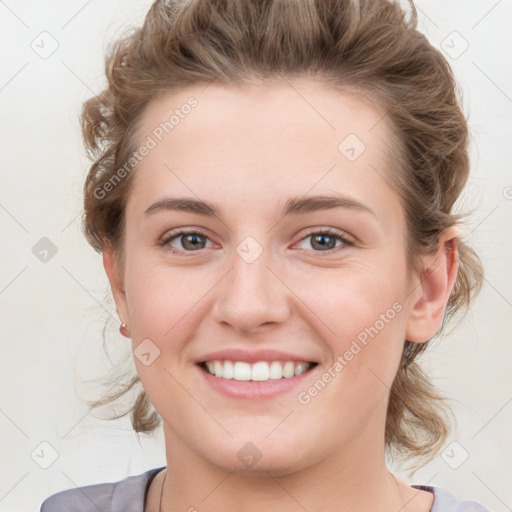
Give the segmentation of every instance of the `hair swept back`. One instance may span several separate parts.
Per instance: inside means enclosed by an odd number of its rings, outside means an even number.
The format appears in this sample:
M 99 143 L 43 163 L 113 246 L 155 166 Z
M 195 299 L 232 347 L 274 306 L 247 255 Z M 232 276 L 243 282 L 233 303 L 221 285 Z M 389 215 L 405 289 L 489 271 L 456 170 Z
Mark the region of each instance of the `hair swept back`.
M 160 94 L 201 83 L 242 84 L 283 77 L 310 76 L 349 91 L 365 95 L 383 108 L 396 131 L 399 168 L 393 176 L 404 207 L 408 234 L 408 260 L 414 267 L 418 255 L 432 250 L 443 230 L 459 222 L 462 216 L 451 211 L 466 183 L 469 170 L 467 122 L 458 103 L 458 90 L 450 67 L 442 55 L 417 29 L 417 13 L 411 1 L 407 12 L 396 2 L 385 0 L 158 0 L 151 5 L 142 27 L 131 31 L 112 45 L 106 59 L 107 86 L 101 93 L 84 104 L 81 118 L 84 142 L 93 162 L 84 185 L 83 232 L 93 248 L 100 253 L 108 242 L 121 255 L 125 204 L 133 173 L 117 185 L 106 197 L 99 199 L 93 194 L 129 159 L 135 148 L 135 127 L 149 101 Z M 450 429 L 446 399 L 436 390 L 418 364 L 417 358 L 429 344 L 405 341 L 402 361 L 391 389 L 385 431 L 386 446 L 396 458 L 432 458 L 444 444 Z M 459 311 L 467 307 L 482 284 L 482 268 L 478 255 L 461 239 L 459 245 L 459 273 L 446 310 L 443 326 Z M 161 420 L 142 389 L 134 404 L 120 417 L 130 413 L 134 431 L 150 433 L 159 426 Z M 134 376 L 115 393 L 91 403 L 93 407 L 107 404 L 123 395 L 140 383 L 138 376 Z

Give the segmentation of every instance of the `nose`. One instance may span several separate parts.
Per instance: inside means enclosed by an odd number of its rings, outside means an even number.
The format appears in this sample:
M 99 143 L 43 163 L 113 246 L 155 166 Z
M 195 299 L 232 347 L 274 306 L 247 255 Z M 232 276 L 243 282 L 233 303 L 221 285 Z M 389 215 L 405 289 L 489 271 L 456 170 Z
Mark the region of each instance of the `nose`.
M 229 327 L 238 333 L 256 333 L 270 328 L 286 321 L 290 314 L 290 291 L 280 278 L 277 271 L 269 267 L 270 262 L 265 251 L 252 262 L 248 262 L 234 250 L 231 262 L 231 270 L 219 284 L 217 290 L 218 294 L 213 309 L 213 315 L 215 320 L 224 327 Z

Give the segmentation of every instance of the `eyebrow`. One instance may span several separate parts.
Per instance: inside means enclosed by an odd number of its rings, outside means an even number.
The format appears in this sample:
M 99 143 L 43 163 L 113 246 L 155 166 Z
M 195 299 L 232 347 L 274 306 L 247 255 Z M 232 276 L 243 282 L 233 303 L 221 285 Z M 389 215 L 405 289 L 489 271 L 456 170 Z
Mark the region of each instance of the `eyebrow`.
M 287 200 L 281 212 L 281 216 L 294 215 L 302 215 L 318 211 L 339 208 L 343 208 L 368 213 L 376 217 L 374 211 L 369 207 L 360 201 L 350 197 L 341 195 L 335 196 L 320 196 L 300 196 Z M 216 206 L 210 203 L 192 198 L 180 198 L 166 197 L 155 202 L 144 211 L 144 214 L 149 215 L 162 211 L 180 211 L 198 214 L 205 216 L 222 218 L 220 211 Z

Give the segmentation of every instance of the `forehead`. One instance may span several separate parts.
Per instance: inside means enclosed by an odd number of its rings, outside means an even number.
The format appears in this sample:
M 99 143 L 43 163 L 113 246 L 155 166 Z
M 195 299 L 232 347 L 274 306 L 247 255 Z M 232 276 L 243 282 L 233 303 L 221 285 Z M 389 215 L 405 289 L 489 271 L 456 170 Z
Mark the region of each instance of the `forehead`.
M 347 192 L 362 198 L 372 189 L 387 187 L 389 193 L 394 194 L 387 177 L 391 167 L 393 134 L 383 111 L 364 97 L 339 91 L 318 82 L 306 79 L 239 86 L 201 85 L 166 94 L 149 103 L 138 127 L 137 147 L 147 144 L 151 148 L 137 166 L 131 202 L 140 208 L 164 194 L 205 197 L 220 202 L 236 196 L 237 200 L 245 199 L 248 207 L 252 198 L 259 198 L 253 206 L 267 207 L 272 197 L 284 200 L 290 196 L 331 191 Z

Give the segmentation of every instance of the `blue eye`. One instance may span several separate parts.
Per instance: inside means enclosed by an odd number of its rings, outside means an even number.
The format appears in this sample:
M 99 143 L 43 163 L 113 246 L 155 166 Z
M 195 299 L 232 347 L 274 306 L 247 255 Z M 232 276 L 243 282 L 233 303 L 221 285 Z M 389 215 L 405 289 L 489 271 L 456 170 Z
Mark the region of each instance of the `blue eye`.
M 158 244 L 176 254 L 180 254 L 196 252 L 204 248 L 208 237 L 203 233 L 196 231 L 181 231 L 171 234 Z M 329 229 L 317 229 L 312 231 L 300 240 L 301 243 L 309 238 L 311 238 L 310 247 L 314 249 L 317 248 L 314 252 L 320 252 L 331 253 L 339 250 L 344 246 L 353 246 L 355 243 L 336 231 Z M 182 248 L 177 248 L 170 243 L 178 239 Z M 340 245 L 336 248 L 336 241 L 341 241 Z

